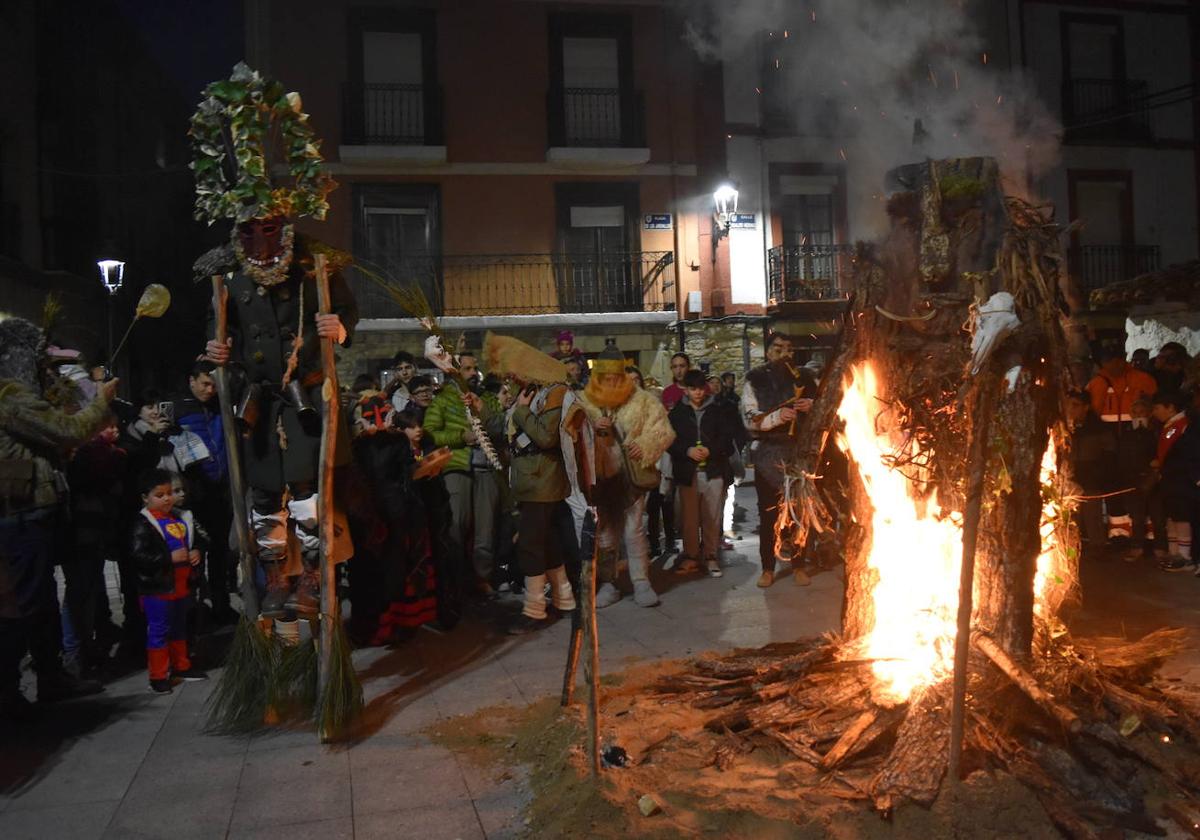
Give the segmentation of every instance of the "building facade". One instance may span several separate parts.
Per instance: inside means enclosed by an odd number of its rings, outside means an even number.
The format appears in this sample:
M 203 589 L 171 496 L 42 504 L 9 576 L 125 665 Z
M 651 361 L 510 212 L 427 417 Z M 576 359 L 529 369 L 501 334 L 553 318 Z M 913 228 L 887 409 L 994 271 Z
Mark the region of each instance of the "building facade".
M 962 7 L 978 37 L 981 71 L 1014 72 L 1061 126 L 1052 140 L 1059 144 L 1056 162 L 1014 189 L 1052 204 L 1055 221 L 1073 231 L 1064 241 L 1070 272 L 1084 292 L 1198 256 L 1198 212 L 1195 80 L 1197 61 L 1197 5 L 1183 0 L 1075 0 L 1007 0 L 1003 3 L 973 2 Z M 860 163 L 872 139 L 847 129 L 867 123 L 846 118 L 864 102 L 787 67 L 804 54 L 824 49 L 816 8 L 758 4 L 759 9 L 786 10 L 785 16 L 762 16 L 758 30 L 721 41 L 725 88 L 726 143 L 729 174 L 739 188 L 743 223 L 729 232 L 732 304 L 764 303 L 775 324 L 818 351 L 828 348 L 836 334 L 852 244 L 880 233 L 879 197 L 886 189 L 878 166 Z M 937 85 L 939 80 L 921 65 L 912 82 Z M 914 125 L 910 161 L 925 157 Z M 857 0 L 841 7 L 825 5 L 823 13 L 870 6 Z M 753 17 L 753 2 L 739 10 L 740 17 Z
M 701 62 L 683 39 L 683 21 L 667 2 L 572 3 L 511 0 L 406 3 L 288 2 L 257 0 L 247 3 L 248 62 L 300 92 L 323 143 L 328 168 L 338 181 L 327 222 L 310 225 L 308 233 L 353 253 L 360 265 L 395 282 L 420 285 L 449 335 L 466 334 L 466 344 L 477 346 L 489 328 L 552 350 L 557 331 L 571 328 L 582 350 L 595 354 L 611 336 L 642 366 L 666 365 L 661 353 L 678 345 L 677 319 L 720 313 L 729 302 L 718 277 L 712 240 L 712 191 L 723 172 L 720 66 Z M 423 331 L 365 271 L 351 270 L 364 321 L 344 363 L 353 373 L 375 369 L 398 349 L 417 349 Z

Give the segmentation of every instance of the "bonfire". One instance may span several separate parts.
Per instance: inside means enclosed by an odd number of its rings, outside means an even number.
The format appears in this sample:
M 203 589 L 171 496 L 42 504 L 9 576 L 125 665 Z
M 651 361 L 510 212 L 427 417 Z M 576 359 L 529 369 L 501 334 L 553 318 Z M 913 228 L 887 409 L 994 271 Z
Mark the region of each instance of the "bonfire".
M 1050 212 L 1003 194 L 994 161 L 969 159 L 918 164 L 895 172 L 891 234 L 877 246 L 860 246 L 841 345 L 796 445 L 777 539 L 795 546 L 836 539 L 846 564 L 842 633 L 700 659 L 653 684 L 651 692 L 602 713 L 601 737 L 627 747 L 634 766 L 673 768 L 659 783 L 706 786 L 715 807 L 767 807 L 768 799 L 823 797 L 861 802 L 887 816 L 906 803 L 929 807 L 944 789 L 978 773 L 1008 775 L 1030 790 L 1062 834 L 1090 838 L 1111 827 L 1162 833 L 1145 800 L 1153 791 L 1167 814 L 1195 833 L 1193 797 L 1200 792 L 1198 708 L 1192 694 L 1155 676 L 1159 665 L 1186 644 L 1182 630 L 1164 629 L 1137 641 L 1072 638 L 1062 622 L 1079 597 L 1077 536 L 1070 519 L 1074 494 L 1061 401 L 1069 385 L 1068 339 L 1063 327 L 1067 280 Z M 943 200 L 942 180 L 976 184 L 971 201 Z M 765 749 L 775 755 L 769 772 L 750 756 Z M 829 468 L 840 457 L 848 464 L 840 481 Z

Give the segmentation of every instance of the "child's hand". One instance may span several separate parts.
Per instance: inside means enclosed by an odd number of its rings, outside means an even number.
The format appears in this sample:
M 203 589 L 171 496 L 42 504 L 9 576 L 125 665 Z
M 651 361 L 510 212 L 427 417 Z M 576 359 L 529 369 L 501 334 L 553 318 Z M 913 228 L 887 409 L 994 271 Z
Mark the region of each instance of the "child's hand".
M 173 564 L 184 564 L 190 562 L 189 554 L 187 549 L 182 547 L 173 550 L 171 553 L 171 560 Z
M 195 549 L 191 549 L 188 554 L 188 562 L 193 566 L 199 566 L 202 560 L 201 553 Z

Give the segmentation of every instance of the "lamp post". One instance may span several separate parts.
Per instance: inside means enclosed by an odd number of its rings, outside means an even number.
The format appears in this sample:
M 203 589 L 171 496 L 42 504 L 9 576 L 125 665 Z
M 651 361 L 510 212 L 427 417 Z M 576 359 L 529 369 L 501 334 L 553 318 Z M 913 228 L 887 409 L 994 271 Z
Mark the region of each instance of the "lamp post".
M 107 354 L 110 358 L 113 350 L 113 336 L 112 303 L 114 297 L 120 290 L 123 283 L 123 277 L 125 262 L 112 257 L 113 248 L 106 248 L 103 256 L 96 262 L 101 281 L 107 293 L 106 303 L 108 340 L 107 345 Z M 111 375 L 111 371 L 106 372 Z
M 737 210 L 739 192 L 732 184 L 725 182 L 718 186 L 713 195 L 714 208 L 712 244 L 713 262 L 716 263 L 719 241 L 728 234 L 732 219 Z

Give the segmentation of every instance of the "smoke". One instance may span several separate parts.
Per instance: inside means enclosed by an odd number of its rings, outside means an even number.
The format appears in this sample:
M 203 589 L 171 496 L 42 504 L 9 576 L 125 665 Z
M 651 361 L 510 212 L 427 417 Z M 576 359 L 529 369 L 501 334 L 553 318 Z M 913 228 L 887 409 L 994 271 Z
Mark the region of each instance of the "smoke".
M 1006 4 L 980 0 L 684 0 L 689 21 L 684 38 L 707 61 L 721 55 L 732 63 L 759 60 L 763 67 L 762 90 L 745 92 L 757 98 L 763 111 L 776 102 L 783 117 L 794 123 L 816 162 L 845 162 L 851 181 L 851 209 L 860 233 L 881 223 L 886 171 L 900 165 L 930 158 L 989 156 L 998 160 L 1008 191 L 1021 195 L 1057 162 L 1061 129 L 1019 70 L 1007 67 Z M 990 55 L 984 29 L 989 29 L 999 55 Z M 727 83 L 738 75 L 727 65 Z

